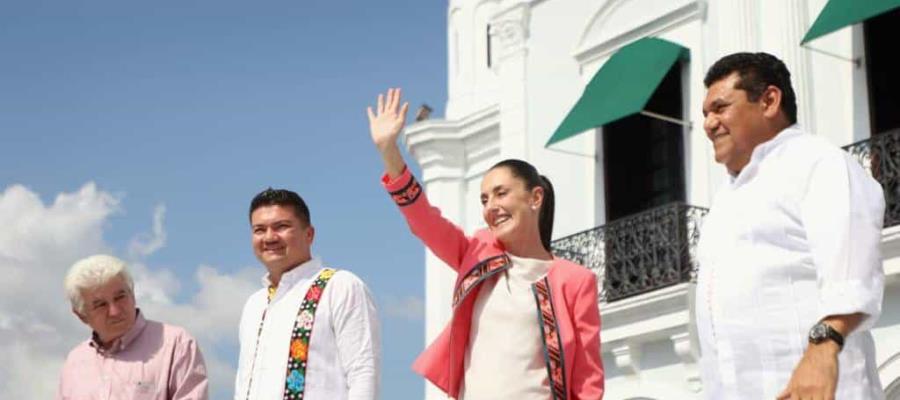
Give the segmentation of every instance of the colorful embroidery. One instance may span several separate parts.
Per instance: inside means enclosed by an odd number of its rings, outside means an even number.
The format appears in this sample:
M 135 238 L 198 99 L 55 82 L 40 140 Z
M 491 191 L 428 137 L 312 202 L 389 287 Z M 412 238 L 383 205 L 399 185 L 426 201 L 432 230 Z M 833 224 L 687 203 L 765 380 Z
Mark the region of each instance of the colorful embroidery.
M 322 294 L 329 280 L 334 275 L 335 269 L 323 269 L 308 290 L 304 299 L 301 303 L 292 333 L 287 368 L 284 394 L 283 399 L 302 399 L 305 387 L 305 377 L 310 339 L 315 319 L 315 313 Z
M 537 308 L 539 324 L 541 328 L 545 360 L 551 387 L 551 391 L 554 400 L 567 398 L 567 391 L 565 379 L 564 360 L 561 339 L 558 333 L 558 325 L 548 279 L 545 277 L 532 285 Z
M 403 207 L 411 204 L 417 200 L 422 191 L 421 185 L 412 176 L 410 180 L 402 189 L 389 193 L 397 205 Z
M 457 287 L 454 292 L 453 303 L 454 307 L 459 304 L 474 287 L 497 272 L 507 269 L 510 265 L 510 259 L 504 254 L 486 259 L 470 270 Z

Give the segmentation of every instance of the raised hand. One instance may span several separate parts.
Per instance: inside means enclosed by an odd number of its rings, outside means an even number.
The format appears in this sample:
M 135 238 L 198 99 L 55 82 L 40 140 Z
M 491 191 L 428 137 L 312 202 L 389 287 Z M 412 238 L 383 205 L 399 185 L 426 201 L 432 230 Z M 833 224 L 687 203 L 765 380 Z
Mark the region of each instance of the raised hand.
M 401 94 L 401 88 L 389 88 L 386 95 L 378 94 L 377 109 L 373 112 L 372 106 L 367 108 L 371 136 L 374 143 L 379 150 L 383 152 L 396 143 L 396 139 L 404 127 L 408 108 L 408 102 L 403 103 L 402 107 L 400 106 Z
M 408 102 L 399 107 L 402 91 L 398 88 L 390 88 L 386 95 L 378 94 L 377 109 L 374 113 L 371 107 L 367 107 L 371 136 L 383 159 L 386 172 L 391 179 L 398 177 L 406 167 L 397 144 L 397 138 L 404 127 L 408 108 Z

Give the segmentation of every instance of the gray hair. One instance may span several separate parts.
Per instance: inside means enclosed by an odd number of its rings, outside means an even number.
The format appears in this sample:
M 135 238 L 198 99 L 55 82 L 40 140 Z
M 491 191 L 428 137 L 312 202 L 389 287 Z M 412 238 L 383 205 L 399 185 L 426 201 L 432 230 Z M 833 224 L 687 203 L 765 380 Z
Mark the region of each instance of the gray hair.
M 81 315 L 85 314 L 83 291 L 95 288 L 104 285 L 116 277 L 121 277 L 125 282 L 133 296 L 134 290 L 133 280 L 124 261 L 115 257 L 107 255 L 94 255 L 78 261 L 70 268 L 64 282 L 65 291 L 75 312 Z

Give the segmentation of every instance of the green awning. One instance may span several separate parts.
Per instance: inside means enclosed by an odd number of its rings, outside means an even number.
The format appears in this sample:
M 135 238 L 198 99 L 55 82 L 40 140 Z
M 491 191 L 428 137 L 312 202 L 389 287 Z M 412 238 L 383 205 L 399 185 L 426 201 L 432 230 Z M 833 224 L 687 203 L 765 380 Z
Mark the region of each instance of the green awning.
M 806 43 L 812 40 L 838 30 L 844 27 L 860 22 L 896 8 L 900 7 L 900 0 L 829 0 L 811 27 L 802 40 L 801 45 Z
M 610 57 L 590 81 L 580 98 L 545 145 L 548 146 L 591 129 L 637 113 L 642 111 L 658 86 L 674 64 L 681 59 L 689 59 L 689 50 L 677 44 L 657 38 L 642 38 L 622 48 Z

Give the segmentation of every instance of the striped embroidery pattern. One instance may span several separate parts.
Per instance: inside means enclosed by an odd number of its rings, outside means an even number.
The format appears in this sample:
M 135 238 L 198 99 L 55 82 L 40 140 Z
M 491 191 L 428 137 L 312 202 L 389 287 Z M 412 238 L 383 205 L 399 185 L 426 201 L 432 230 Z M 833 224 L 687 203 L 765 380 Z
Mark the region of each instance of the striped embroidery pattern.
M 401 189 L 390 193 L 393 200 L 397 205 L 401 207 L 409 205 L 416 201 L 423 189 L 414 177 Z
M 510 264 L 509 258 L 504 254 L 486 259 L 470 270 L 457 287 L 454 292 L 453 303 L 453 307 L 457 306 L 471 290 L 475 286 L 496 273 L 509 268 Z
M 327 283 L 334 274 L 336 270 L 327 268 L 322 270 L 307 292 L 304 299 L 301 303 L 293 329 L 288 359 L 284 393 L 283 400 L 303 399 L 305 389 L 308 352 L 311 334 L 315 319 L 315 312 Z
M 552 395 L 554 400 L 563 400 L 567 398 L 567 391 L 565 375 L 564 357 L 561 340 L 559 336 L 557 319 L 551 293 L 548 278 L 544 277 L 532 285 L 536 303 L 539 323 L 541 328 L 545 360 L 551 388 Z

